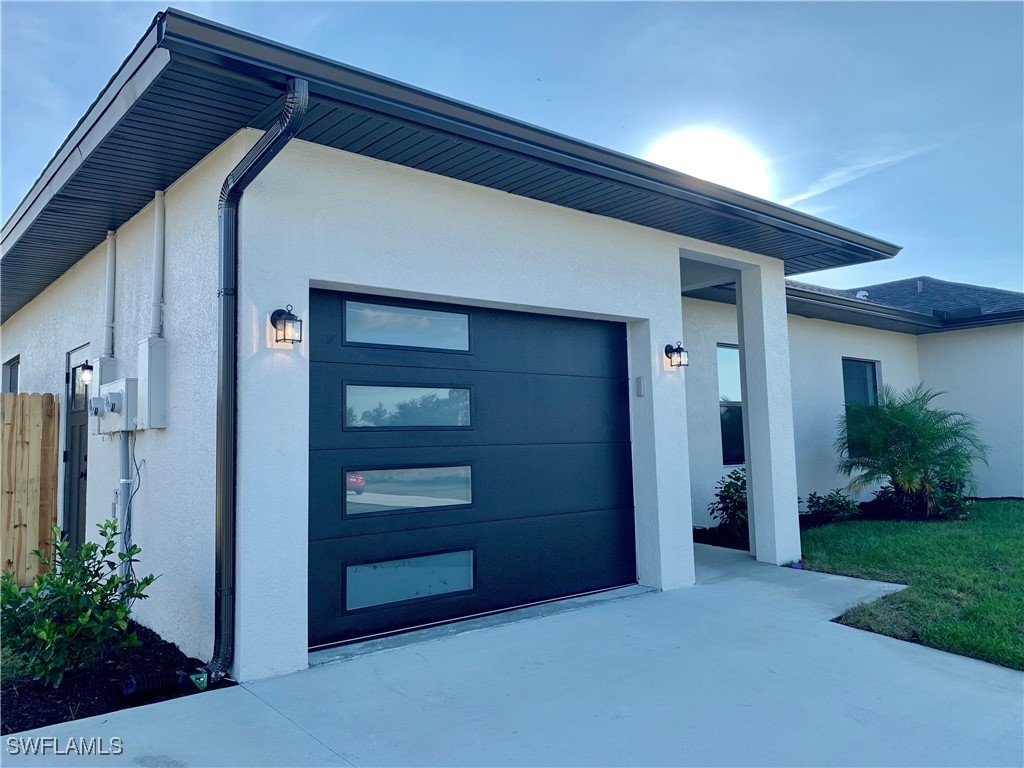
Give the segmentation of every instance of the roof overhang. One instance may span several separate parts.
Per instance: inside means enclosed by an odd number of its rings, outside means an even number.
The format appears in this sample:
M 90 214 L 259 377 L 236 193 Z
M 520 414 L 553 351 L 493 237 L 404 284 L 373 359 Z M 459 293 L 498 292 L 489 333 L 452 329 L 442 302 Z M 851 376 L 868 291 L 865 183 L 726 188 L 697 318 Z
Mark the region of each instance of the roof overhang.
M 794 210 L 375 75 L 171 9 L 157 16 L 151 27 L 66 140 L 2 230 L 2 321 L 10 317 L 152 199 L 238 130 L 248 127 L 266 129 L 276 114 L 288 77 L 302 77 L 310 82 L 310 108 L 300 139 L 586 212 L 783 259 L 788 275 L 893 257 L 901 248 Z
M 1024 311 L 1018 310 L 956 317 L 929 315 L 886 306 L 854 298 L 847 298 L 786 284 L 787 314 L 914 335 L 1024 322 Z M 736 304 L 735 283 L 730 283 L 682 292 L 684 297 L 731 304 Z

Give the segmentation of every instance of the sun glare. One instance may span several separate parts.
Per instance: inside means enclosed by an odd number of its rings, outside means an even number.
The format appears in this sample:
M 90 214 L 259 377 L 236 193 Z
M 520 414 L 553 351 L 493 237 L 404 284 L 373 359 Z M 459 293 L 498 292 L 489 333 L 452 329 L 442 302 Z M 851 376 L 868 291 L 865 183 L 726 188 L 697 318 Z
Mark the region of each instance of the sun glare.
M 646 152 L 644 157 L 651 162 L 765 199 L 771 199 L 772 185 L 767 162 L 755 149 L 740 139 L 722 130 L 705 127 L 693 127 L 673 132 L 656 141 Z

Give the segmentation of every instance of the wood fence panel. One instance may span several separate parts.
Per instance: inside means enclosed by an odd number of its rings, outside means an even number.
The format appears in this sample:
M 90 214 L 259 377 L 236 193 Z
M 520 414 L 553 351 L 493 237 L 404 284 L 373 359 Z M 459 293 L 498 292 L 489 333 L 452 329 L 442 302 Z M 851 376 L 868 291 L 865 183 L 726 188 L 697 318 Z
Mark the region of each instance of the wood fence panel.
M 2 430 L 2 466 L 0 514 L 2 518 L 2 569 L 14 571 L 20 584 L 30 584 L 40 569 L 38 559 L 30 553 L 35 549 L 49 550 L 50 529 L 57 521 L 57 475 L 59 467 L 59 404 L 57 396 L 50 394 L 3 394 L 0 403 Z
M 14 483 L 16 454 L 15 447 L 15 410 L 16 395 L 3 393 L 0 397 L 0 422 L 2 422 L 2 440 L 0 448 L 3 452 L 2 469 L 0 500 L 0 515 L 2 522 L 2 559 L 0 563 L 0 570 L 13 570 L 15 561 L 15 552 L 17 540 L 17 529 L 15 519 L 15 504 Z

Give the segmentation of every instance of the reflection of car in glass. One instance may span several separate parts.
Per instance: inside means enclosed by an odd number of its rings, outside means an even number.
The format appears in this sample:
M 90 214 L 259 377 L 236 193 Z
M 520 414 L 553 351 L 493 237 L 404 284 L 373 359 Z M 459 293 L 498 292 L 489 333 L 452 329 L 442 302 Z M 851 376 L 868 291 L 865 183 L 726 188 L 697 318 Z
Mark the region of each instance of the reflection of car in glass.
M 358 495 L 364 494 L 365 486 L 365 479 L 361 474 L 355 473 L 347 473 L 346 478 L 346 490 L 353 490 Z

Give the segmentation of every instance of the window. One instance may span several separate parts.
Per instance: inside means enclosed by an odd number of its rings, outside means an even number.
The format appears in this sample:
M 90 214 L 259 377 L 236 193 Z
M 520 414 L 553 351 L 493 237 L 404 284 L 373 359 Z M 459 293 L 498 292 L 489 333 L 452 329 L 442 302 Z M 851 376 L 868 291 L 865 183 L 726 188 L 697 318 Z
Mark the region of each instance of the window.
M 469 427 L 471 419 L 470 412 L 470 390 L 465 388 L 433 387 L 418 387 L 394 385 L 345 385 L 345 427 L 350 428 L 406 428 Z
M 876 362 L 843 358 L 842 363 L 845 401 L 845 405 L 860 404 L 873 405 L 877 403 L 877 397 L 878 391 Z
M 470 591 L 474 588 L 473 550 L 458 551 L 350 566 L 345 569 L 345 608 L 350 611 L 382 605 L 418 600 L 451 593 Z
M 345 341 L 351 343 L 387 346 L 398 346 L 436 350 L 469 351 L 469 316 L 465 314 L 430 310 L 412 307 L 384 305 L 350 301 L 345 301 Z
M 353 470 L 345 472 L 345 483 L 344 510 L 346 515 L 383 514 L 409 511 L 466 506 L 472 503 L 472 468 L 468 466 L 417 467 Z
M 877 362 L 843 358 L 842 363 L 845 405 L 847 409 L 848 451 L 850 458 L 857 458 L 867 454 L 866 438 L 856 433 L 858 423 L 850 417 L 849 407 L 855 405 L 877 405 L 878 386 L 877 381 Z
M 83 376 L 83 369 L 85 362 L 73 368 L 71 372 L 70 411 L 81 411 L 86 409 L 88 404 L 88 386 L 85 382 Z
M 19 394 L 20 363 L 20 357 L 15 357 L 3 365 L 3 371 L 2 392 Z
M 740 370 L 739 348 L 734 346 L 718 345 L 717 356 L 722 454 L 724 466 L 745 464 L 745 456 L 743 434 L 743 404 Z

